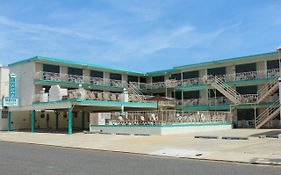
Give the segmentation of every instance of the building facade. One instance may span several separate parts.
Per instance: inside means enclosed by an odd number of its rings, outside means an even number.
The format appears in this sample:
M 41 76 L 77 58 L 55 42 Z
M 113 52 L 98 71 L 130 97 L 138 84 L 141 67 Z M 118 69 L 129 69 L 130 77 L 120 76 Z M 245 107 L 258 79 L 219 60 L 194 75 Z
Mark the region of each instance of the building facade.
M 9 130 L 26 129 L 57 130 L 68 129 L 68 133 L 72 133 L 72 129 L 83 130 L 89 127 L 90 114 L 97 112 L 117 112 L 152 111 L 158 109 L 160 102 L 169 109 L 173 109 L 177 111 L 192 112 L 204 111 L 217 112 L 229 112 L 233 115 L 231 121 L 234 127 L 241 128 L 279 128 L 279 114 L 280 109 L 278 84 L 279 70 L 279 57 L 277 52 L 267 53 L 201 63 L 174 67 L 170 69 L 151 72 L 143 72 L 120 69 L 96 65 L 39 56 L 10 64 L 9 71 L 17 75 L 17 96 L 19 100 L 19 107 L 9 107 L 10 122 L 2 121 L 8 124 L 1 129 L 9 128 Z M 164 97 L 169 100 L 162 101 L 146 100 L 154 96 Z M 7 92 L 7 87 L 1 85 L 1 89 Z M 175 114 L 180 118 L 180 114 Z

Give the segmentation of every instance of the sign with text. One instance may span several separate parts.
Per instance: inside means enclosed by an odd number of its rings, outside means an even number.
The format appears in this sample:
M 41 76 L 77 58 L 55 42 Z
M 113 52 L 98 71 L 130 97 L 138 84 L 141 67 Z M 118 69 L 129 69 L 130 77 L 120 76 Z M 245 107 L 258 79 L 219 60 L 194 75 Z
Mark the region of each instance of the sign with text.
M 11 73 L 9 77 L 9 97 L 12 98 L 16 98 L 16 78 L 17 78 L 16 74 L 12 73 Z
M 3 106 L 8 107 L 14 106 L 18 106 L 18 98 L 16 98 L 4 97 L 3 100 Z

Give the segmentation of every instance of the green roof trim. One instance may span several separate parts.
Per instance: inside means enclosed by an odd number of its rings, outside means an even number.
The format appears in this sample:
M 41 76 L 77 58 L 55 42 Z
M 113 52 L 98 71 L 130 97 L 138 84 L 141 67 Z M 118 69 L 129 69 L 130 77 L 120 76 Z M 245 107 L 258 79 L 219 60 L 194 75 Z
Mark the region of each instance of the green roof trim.
M 172 71 L 176 69 L 164 69 L 166 70 L 161 70 L 149 72 L 145 73 L 148 75 L 155 74 L 167 73 Z
M 132 70 L 126 69 L 114 68 L 114 67 L 98 65 L 96 64 L 91 64 L 80 62 L 69 60 L 54 58 L 47 57 L 41 56 L 36 56 L 31 58 L 23 60 L 13 63 L 9 64 L 9 66 L 13 66 L 19 64 L 27 62 L 40 60 L 54 62 L 62 63 L 67 64 L 75 65 L 84 66 L 92 68 L 106 69 L 111 70 L 117 71 L 126 72 L 132 73 L 145 75 L 147 73 L 145 72 Z
M 258 54 L 243 56 L 230 58 L 224 59 L 218 59 L 214 61 L 210 61 L 199 63 L 192 64 L 186 65 L 172 67 L 175 69 L 187 68 L 189 67 L 200 66 L 206 64 L 215 64 L 225 62 L 232 61 L 236 61 L 244 59 L 247 59 L 255 57 L 267 56 L 268 55 L 277 54 L 277 53 L 275 50 L 274 52 L 270 52 Z
M 230 58 L 224 59 L 218 59 L 214 61 L 210 61 L 199 63 L 184 65 L 180 66 L 176 66 L 169 69 L 154 71 L 149 72 L 139 71 L 127 69 L 115 68 L 110 66 L 106 66 L 94 64 L 92 64 L 80 62 L 68 60 L 55 58 L 41 56 L 37 56 L 9 64 L 8 66 L 12 66 L 23 63 L 31 61 L 41 60 L 45 61 L 56 62 L 74 65 L 85 66 L 91 68 L 95 68 L 111 70 L 116 71 L 132 73 L 144 75 L 154 75 L 166 73 L 169 73 L 173 71 L 178 71 L 181 69 L 185 68 L 189 68 L 197 66 L 201 66 L 211 64 L 225 63 L 226 62 L 242 60 L 257 57 L 265 56 L 274 54 L 278 54 L 275 50 L 274 52 L 270 52 L 258 54 Z

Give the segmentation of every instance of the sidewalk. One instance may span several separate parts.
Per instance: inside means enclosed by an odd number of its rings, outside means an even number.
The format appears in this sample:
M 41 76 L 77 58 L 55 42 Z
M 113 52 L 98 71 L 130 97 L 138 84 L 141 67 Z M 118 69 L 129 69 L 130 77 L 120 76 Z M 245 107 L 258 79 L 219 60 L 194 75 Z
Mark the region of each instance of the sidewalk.
M 281 139 L 252 137 L 253 136 L 269 132 L 281 132 L 281 130 L 253 130 L 247 129 L 237 130 L 231 130 L 208 133 L 196 133 L 181 135 L 157 136 L 133 136 L 113 135 L 91 134 L 76 133 L 72 135 L 49 133 L 12 132 L 0 132 L 0 140 L 2 141 L 39 144 L 54 146 L 88 149 L 92 149 L 123 152 L 161 156 L 168 156 L 186 158 L 213 160 L 233 161 L 234 162 L 253 163 L 281 165 Z M 249 140 L 224 140 L 220 138 L 226 136 L 249 137 Z M 195 135 L 202 136 L 218 136 L 219 139 L 199 139 L 194 138 Z

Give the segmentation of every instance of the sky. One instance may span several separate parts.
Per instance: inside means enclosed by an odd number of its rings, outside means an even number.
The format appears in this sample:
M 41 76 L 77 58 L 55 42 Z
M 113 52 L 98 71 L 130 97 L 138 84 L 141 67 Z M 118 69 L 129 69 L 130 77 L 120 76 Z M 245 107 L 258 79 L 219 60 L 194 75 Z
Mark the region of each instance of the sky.
M 167 69 L 177 66 L 229 58 L 275 51 L 277 46 L 281 44 L 281 0 L 175 0 L 7 0 L 0 0 L 0 64 L 6 65 L 13 62 L 39 55 L 43 56 L 77 61 L 108 66 L 144 71 L 151 71 Z

